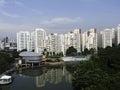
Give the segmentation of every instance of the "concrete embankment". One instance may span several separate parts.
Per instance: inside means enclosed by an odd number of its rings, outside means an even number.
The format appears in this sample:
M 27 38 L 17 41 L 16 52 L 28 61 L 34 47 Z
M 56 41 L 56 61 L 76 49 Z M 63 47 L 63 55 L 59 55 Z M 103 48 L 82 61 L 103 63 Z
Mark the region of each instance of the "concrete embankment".
M 64 64 L 63 60 L 62 62 L 45 62 L 44 65 L 47 66 L 52 66 L 59 65 L 63 65 Z

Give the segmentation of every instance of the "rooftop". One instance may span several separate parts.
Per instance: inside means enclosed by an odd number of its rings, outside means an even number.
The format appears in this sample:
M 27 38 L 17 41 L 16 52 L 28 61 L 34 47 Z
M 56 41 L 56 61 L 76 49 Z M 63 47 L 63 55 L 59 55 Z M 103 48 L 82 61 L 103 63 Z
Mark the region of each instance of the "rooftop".
M 5 75 L 4 75 L 0 77 L 0 79 L 7 79 L 11 78 L 11 76 Z
M 38 53 L 32 52 L 24 51 L 26 52 L 22 52 L 18 55 L 21 56 L 42 56 Z

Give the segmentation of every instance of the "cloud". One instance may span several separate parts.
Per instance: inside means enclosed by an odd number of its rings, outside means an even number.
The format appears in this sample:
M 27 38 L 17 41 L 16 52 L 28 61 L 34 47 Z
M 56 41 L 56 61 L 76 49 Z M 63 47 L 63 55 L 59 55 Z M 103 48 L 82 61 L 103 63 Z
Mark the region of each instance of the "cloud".
M 46 30 L 47 30 L 48 33 L 54 32 L 57 33 L 65 33 L 72 30 L 72 29 L 79 28 L 80 28 L 80 26 L 83 22 L 82 18 L 80 17 L 75 17 L 71 18 L 67 17 L 56 17 L 58 18 L 47 19 L 49 20 L 44 20 L 40 22 L 39 26 L 41 26 Z
M 64 24 L 75 23 L 80 21 L 80 17 L 74 18 L 61 17 L 57 18 L 52 18 L 54 19 L 44 21 L 43 24 Z
M 14 31 L 27 30 L 32 30 L 33 28 L 33 26 L 31 25 L 22 25 L 16 24 L 4 23 L 0 23 L 0 31 L 3 30 L 10 32 L 8 31 Z
M 35 9 L 29 8 L 32 12 L 38 14 L 42 15 L 44 13 L 40 11 Z
M 5 6 L 6 2 L 5 0 L 0 0 L 0 8 Z
M 21 25 L 17 24 L 5 23 L 0 23 L 0 33 L 2 33 L 0 36 L 1 39 L 6 36 L 16 39 L 16 33 L 20 31 L 33 31 L 35 27 L 31 25 Z
M 5 16 L 13 18 L 18 18 L 23 16 L 21 16 L 16 14 L 10 13 L 3 11 L 0 12 L 0 13 Z
M 79 17 L 72 18 L 62 17 L 58 17 L 60 18 L 55 18 L 48 20 L 43 21 L 41 24 L 46 27 L 53 28 L 60 28 L 58 29 L 65 27 L 63 28 L 68 27 L 68 28 L 79 24 L 82 22 L 82 19 Z
M 24 3 L 16 1 L 14 2 L 16 5 L 23 6 L 24 6 Z
M 32 25 L 22 25 L 18 24 L 4 23 L 0 23 L 0 33 L 2 33 L 0 36 L 1 39 L 6 36 L 16 39 L 16 33 L 20 31 L 30 31 L 30 32 L 34 30 L 36 27 Z

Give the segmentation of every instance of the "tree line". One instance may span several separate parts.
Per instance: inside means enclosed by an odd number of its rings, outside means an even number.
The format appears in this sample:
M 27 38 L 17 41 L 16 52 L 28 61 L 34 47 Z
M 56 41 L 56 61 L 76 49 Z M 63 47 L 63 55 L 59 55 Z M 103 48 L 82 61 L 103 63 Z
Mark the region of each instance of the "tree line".
M 7 68 L 12 64 L 15 62 L 15 58 L 18 58 L 19 57 L 19 53 L 16 51 L 0 51 L 0 72 L 1 72 Z
M 91 60 L 85 61 L 84 61 L 81 63 L 77 64 L 75 70 L 73 74 L 72 84 L 75 90 L 120 90 L 120 44 L 119 46 L 113 47 L 107 47 L 103 49 L 104 48 L 98 48 L 98 50 L 97 54 L 92 55 L 90 59 Z

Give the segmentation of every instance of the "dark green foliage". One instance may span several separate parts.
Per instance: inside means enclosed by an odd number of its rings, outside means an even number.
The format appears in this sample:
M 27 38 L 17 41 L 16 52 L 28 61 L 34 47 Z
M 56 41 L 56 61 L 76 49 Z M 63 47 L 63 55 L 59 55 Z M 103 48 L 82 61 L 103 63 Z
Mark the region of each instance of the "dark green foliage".
M 19 52 L 22 52 L 27 51 L 27 49 L 24 49 Z
M 55 56 L 55 52 L 53 52 L 53 56 Z
M 92 47 L 89 51 L 91 52 L 89 53 L 93 55 L 94 54 L 96 50 L 93 48 Z
M 86 48 L 85 47 L 83 54 L 83 55 L 87 55 L 90 54 L 89 50 Z
M 5 66 L 10 64 L 14 62 L 16 57 L 17 59 L 19 57 L 19 53 L 16 51 L 3 51 L 1 52 L 0 53 L 0 66 L 4 65 Z
M 49 56 L 49 52 L 48 53 L 47 51 L 46 56 Z
M 72 46 L 70 47 L 66 50 L 66 56 L 76 56 L 77 54 L 77 50 Z
M 120 46 L 116 46 L 118 47 L 106 47 L 105 49 L 101 48 L 98 49 L 98 55 L 95 55 L 91 56 L 90 60 L 89 61 L 85 61 L 81 63 L 76 66 L 77 67 L 75 73 L 74 71 L 72 83 L 75 90 L 119 90 L 120 88 Z
M 57 56 L 63 56 L 63 52 L 61 52 L 57 54 L 59 55 Z

